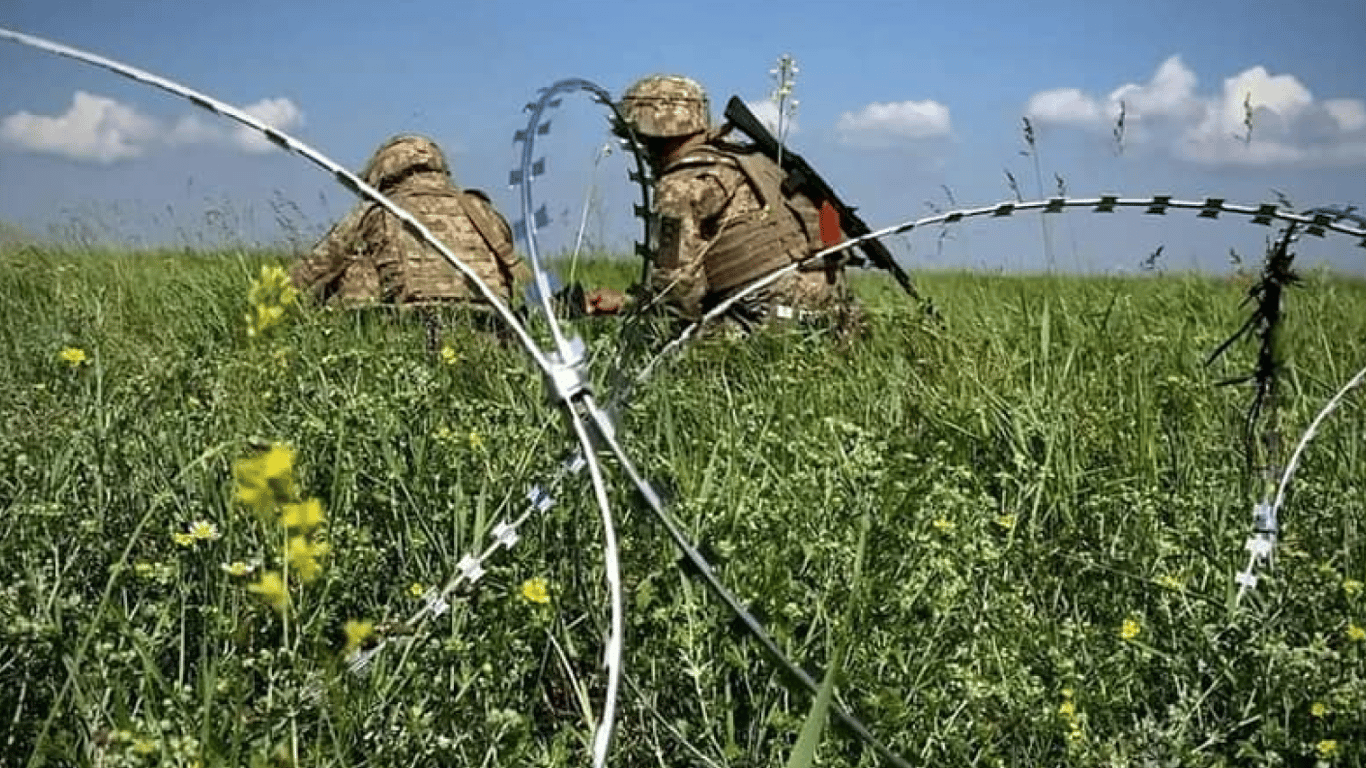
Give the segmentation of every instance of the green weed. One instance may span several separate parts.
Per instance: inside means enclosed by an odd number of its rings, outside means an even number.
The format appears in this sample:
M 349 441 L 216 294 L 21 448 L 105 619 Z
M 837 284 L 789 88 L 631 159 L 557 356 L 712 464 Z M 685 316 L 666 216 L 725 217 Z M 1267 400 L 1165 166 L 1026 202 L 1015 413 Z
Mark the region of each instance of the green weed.
M 1242 284 L 1194 275 L 1133 278 L 1015 277 L 947 273 L 918 276 L 946 322 L 928 322 L 879 275 L 854 281 L 869 308 L 869 333 L 858 344 L 799 330 L 701 341 L 641 386 L 620 419 L 628 449 L 671 496 L 674 512 L 793 658 L 814 669 L 839 658 L 833 694 L 901 755 L 920 765 L 1359 765 L 1366 761 L 1366 538 L 1366 466 L 1360 398 L 1346 404 L 1311 445 L 1287 506 L 1278 565 L 1236 612 L 1228 604 L 1253 501 L 1239 435 L 1250 392 L 1212 384 L 1250 368 L 1256 350 L 1242 344 L 1211 369 L 1203 357 L 1241 323 Z M 402 313 L 293 310 L 251 337 L 247 285 L 279 260 L 268 254 L 102 254 L 28 249 L 0 253 L 0 723 L 0 763 L 7 765 L 570 765 L 584 762 L 601 693 L 605 594 L 591 497 L 572 484 L 444 615 L 413 630 L 403 623 L 498 522 L 520 511 L 528 486 L 551 473 L 569 442 L 525 356 L 452 321 L 429 352 L 426 322 Z M 614 764 L 778 765 L 815 749 L 799 740 L 813 702 L 786 690 L 757 647 L 729 632 L 729 616 L 675 565 L 676 555 L 625 486 L 617 486 L 627 598 L 626 668 L 630 684 L 613 754 Z M 1366 284 L 1314 274 L 1288 298 L 1281 422 L 1293 434 L 1362 363 Z M 289 543 L 234 501 L 233 461 L 273 441 L 294 446 L 296 482 L 326 509 L 326 555 L 288 621 L 251 591 Z M 873 765 L 874 757 L 828 728 L 818 754 L 823 765 Z M 634 263 L 581 263 L 579 278 L 623 288 L 635 277 Z M 615 349 L 615 322 L 589 318 L 585 331 L 595 349 Z M 387 641 L 363 676 L 346 671 L 347 653 Z

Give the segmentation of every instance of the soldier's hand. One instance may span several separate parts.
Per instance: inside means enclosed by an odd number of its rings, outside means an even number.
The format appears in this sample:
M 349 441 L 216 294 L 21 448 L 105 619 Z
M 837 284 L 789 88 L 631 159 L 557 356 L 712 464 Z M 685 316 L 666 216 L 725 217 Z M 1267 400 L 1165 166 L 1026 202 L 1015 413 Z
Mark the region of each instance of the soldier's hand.
M 628 298 L 626 294 L 620 291 L 608 288 L 591 289 L 585 294 L 586 308 L 589 315 L 614 315 L 620 313 L 625 307 L 628 302 Z

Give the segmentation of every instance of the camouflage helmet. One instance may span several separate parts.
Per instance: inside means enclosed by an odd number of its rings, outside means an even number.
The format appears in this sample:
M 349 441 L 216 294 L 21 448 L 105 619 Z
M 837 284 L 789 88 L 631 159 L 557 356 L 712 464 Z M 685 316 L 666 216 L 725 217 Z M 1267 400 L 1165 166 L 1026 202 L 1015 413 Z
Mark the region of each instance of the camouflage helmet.
M 665 138 L 686 136 L 706 130 L 710 127 L 709 100 L 702 86 L 690 78 L 674 75 L 655 75 L 641 79 L 627 89 L 619 104 L 625 118 L 633 124 L 641 136 Z
M 409 134 L 403 134 L 391 138 L 375 151 L 361 175 L 365 182 L 378 189 L 388 187 L 410 173 L 425 170 L 450 175 L 449 166 L 440 148 L 430 138 Z

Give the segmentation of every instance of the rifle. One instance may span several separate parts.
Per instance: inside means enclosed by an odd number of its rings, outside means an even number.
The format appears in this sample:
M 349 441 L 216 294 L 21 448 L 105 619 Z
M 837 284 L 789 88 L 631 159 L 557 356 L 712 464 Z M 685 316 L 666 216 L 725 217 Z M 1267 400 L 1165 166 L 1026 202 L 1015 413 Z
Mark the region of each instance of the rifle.
M 818 205 L 827 203 L 837 212 L 841 229 L 849 238 L 869 234 L 871 230 L 852 208 L 841 201 L 833 190 L 800 155 L 785 149 L 780 154 L 778 142 L 740 98 L 732 96 L 726 106 L 724 117 L 753 141 L 761 152 L 776 162 L 781 155 L 781 169 L 787 173 L 782 185 L 784 194 L 790 194 L 796 190 L 802 191 Z M 878 240 L 872 239 L 860 243 L 858 247 L 874 265 L 891 273 L 907 294 L 914 298 L 920 298 L 909 276 L 895 261 L 889 250 Z

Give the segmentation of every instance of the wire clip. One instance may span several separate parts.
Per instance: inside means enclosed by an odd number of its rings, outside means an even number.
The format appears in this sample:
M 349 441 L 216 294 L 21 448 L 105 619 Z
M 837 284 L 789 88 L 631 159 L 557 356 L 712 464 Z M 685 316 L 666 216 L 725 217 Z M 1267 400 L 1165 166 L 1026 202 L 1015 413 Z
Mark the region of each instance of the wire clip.
M 1239 593 L 1256 588 L 1258 578 L 1255 572 L 1259 565 L 1272 566 L 1274 562 L 1274 554 L 1278 533 L 1278 524 L 1275 507 L 1271 504 L 1264 501 L 1256 504 L 1253 510 L 1253 534 L 1245 541 L 1245 548 L 1249 553 L 1249 560 L 1246 568 L 1235 576 L 1235 581 L 1241 588 Z
M 504 521 L 495 525 L 491 532 L 491 537 L 496 545 L 500 545 L 509 550 L 519 541 L 519 535 L 517 532 L 516 527 Z
M 591 380 L 587 372 L 585 346 L 580 337 L 567 338 L 568 350 L 564 356 L 558 353 L 546 354 L 548 365 L 546 376 L 547 385 L 553 404 L 570 403 L 579 395 L 585 392 L 591 392 Z
M 478 581 L 486 572 L 480 559 L 467 554 L 457 563 L 457 570 L 466 580 L 472 584 Z

